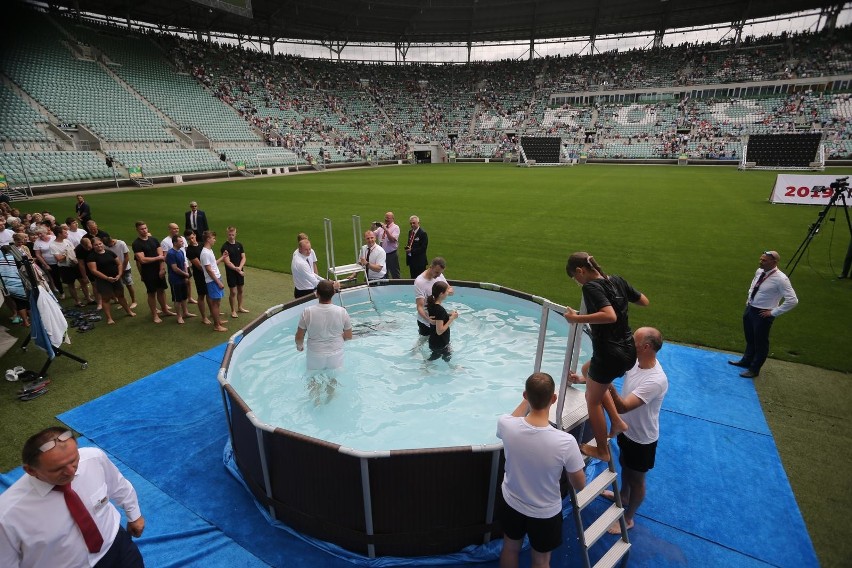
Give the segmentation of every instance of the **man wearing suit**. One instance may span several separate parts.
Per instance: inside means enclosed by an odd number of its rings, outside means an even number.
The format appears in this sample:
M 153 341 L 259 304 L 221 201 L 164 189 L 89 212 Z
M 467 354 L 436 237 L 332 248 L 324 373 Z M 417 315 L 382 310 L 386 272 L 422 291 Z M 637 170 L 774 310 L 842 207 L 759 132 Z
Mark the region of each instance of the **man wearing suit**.
M 198 242 L 202 242 L 201 235 L 209 229 L 208 223 L 205 212 L 198 209 L 197 202 L 193 201 L 190 204 L 190 211 L 185 212 L 185 228 L 193 231 L 196 235 Z
M 411 278 L 415 279 L 426 269 L 427 263 L 427 256 L 428 236 L 420 226 L 419 216 L 413 215 L 409 219 L 411 228 L 408 235 L 407 244 L 405 248 L 406 254 L 406 263 L 409 268 Z

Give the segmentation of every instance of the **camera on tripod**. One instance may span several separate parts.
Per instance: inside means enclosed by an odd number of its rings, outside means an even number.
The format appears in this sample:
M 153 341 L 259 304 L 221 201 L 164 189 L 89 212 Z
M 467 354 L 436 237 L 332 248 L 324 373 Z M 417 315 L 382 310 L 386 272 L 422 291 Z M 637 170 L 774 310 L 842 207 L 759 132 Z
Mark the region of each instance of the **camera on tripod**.
M 830 184 L 830 187 L 836 191 L 841 191 L 847 189 L 849 186 L 849 176 L 841 178 L 837 178 L 834 182 Z

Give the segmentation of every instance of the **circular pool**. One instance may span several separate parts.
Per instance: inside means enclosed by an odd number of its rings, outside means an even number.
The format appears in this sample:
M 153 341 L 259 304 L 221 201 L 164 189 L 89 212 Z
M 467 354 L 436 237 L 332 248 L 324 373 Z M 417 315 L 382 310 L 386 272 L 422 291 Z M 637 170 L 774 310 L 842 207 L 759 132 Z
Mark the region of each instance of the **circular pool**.
M 236 465 L 250 491 L 276 519 L 301 532 L 366 556 L 415 556 L 451 553 L 470 545 L 483 544 L 496 535 L 493 526 L 495 496 L 502 476 L 502 445 L 496 437 L 496 417 L 513 409 L 521 399 L 524 382 L 535 366 L 544 299 L 493 285 L 455 282 L 456 293 L 445 302 L 448 309 L 457 309 L 461 315 L 452 328 L 452 361 L 427 361 L 428 348 L 418 341 L 412 281 L 392 281 L 375 287 L 349 289 L 334 300 L 345 304 L 352 315 L 354 339 L 346 344 L 345 367 L 333 373 L 305 371 L 304 353 L 296 352 L 293 339 L 301 312 L 317 300 L 308 297 L 269 310 L 230 340 L 219 377 Z M 551 317 L 541 347 L 541 369 L 560 381 L 569 327 L 562 317 Z

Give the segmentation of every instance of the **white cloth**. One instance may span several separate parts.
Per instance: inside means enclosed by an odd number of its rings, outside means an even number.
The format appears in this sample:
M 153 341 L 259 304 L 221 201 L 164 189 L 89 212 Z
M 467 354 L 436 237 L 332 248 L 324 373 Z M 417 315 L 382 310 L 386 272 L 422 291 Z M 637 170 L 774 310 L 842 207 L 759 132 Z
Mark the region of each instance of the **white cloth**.
M 291 264 L 291 271 L 295 288 L 299 290 L 314 290 L 322 278 L 314 272 L 314 265 L 317 261 L 316 255 L 312 249 L 308 256 L 302 255 L 297 248 L 293 254 Z
M 317 304 L 305 308 L 300 317 L 298 324 L 299 329 L 306 330 L 307 340 L 308 369 L 336 368 L 342 366 L 344 341 L 343 332 L 352 329 L 349 313 L 343 308 L 332 304 Z M 334 367 L 326 367 L 323 361 L 329 358 Z
M 63 342 L 70 344 L 70 339 L 67 334 L 68 323 L 61 309 L 59 302 L 48 288 L 46 284 L 40 284 L 37 301 L 37 305 L 42 324 L 53 346 L 58 348 Z
M 49 243 L 49 249 L 51 254 L 54 258 L 59 266 L 67 267 L 77 265 L 71 261 L 76 261 L 76 256 L 74 250 L 74 246 L 68 238 L 61 241 L 61 242 L 55 239 Z M 64 256 L 66 258 L 61 262 L 55 259 L 57 254 Z
M 14 233 L 11 229 L 6 228 L 0 232 L 0 246 L 9 244 L 12 242 Z
M 216 261 L 215 252 L 214 254 L 211 248 L 203 247 L 200 253 L 199 261 L 204 269 L 205 282 L 208 283 L 214 282 L 218 279 L 221 279 L 221 274 Z M 211 276 L 206 268 L 207 266 L 211 266 L 214 274 L 215 274 L 215 279 Z
M 386 261 L 386 253 L 382 247 L 375 245 L 370 250 L 368 245 L 362 245 L 359 257 L 361 259 L 368 259 L 370 264 L 376 264 L 381 266 L 381 270 L 377 271 L 367 268 L 367 276 L 369 280 L 378 280 L 384 278 L 387 272 Z
M 121 516 L 110 500 L 120 504 L 130 521 L 135 521 L 141 514 L 135 489 L 99 448 L 79 448 L 79 466 L 71 485 L 91 514 L 105 541 L 99 553 L 89 553 L 81 533 L 69 512 L 62 493 L 52 490 L 54 486 L 26 473 L 0 496 L 0 565 L 4 568 L 77 568 L 94 566 L 108 551 L 114 540 L 119 528 Z
M 584 462 L 575 437 L 551 426 L 541 427 L 532 426 L 522 417 L 503 415 L 498 419 L 497 435 L 503 442 L 506 461 L 502 492 L 506 503 L 515 510 L 529 517 L 538 518 L 551 518 L 562 511 L 562 501 L 559 483 L 563 468 L 571 473 L 584 469 Z
M 425 277 L 425 272 L 416 278 L 414 283 L 415 293 L 415 299 L 421 298 L 425 301 L 431 294 L 434 283 L 439 281 L 444 282 L 448 282 L 442 273 L 437 278 L 429 279 Z M 429 326 L 432 323 L 427 319 L 423 318 L 418 311 L 416 319 L 425 325 Z
M 747 304 L 759 309 L 772 311 L 772 316 L 776 317 L 794 308 L 798 303 L 798 299 L 787 275 L 775 268 L 760 285 L 753 299 L 751 297 L 753 290 L 764 271 L 758 268 L 748 290 Z
M 641 406 L 620 415 L 629 427 L 625 435 L 634 442 L 641 444 L 649 444 L 657 440 L 659 436 L 659 416 L 663 399 L 668 389 L 668 379 L 658 360 L 653 368 L 647 369 L 640 369 L 638 362 L 625 375 L 621 393 L 622 399 L 632 393 L 644 402 Z
M 161 247 L 164 253 L 165 254 L 173 248 L 173 242 L 170 235 L 163 238 L 160 242 Z M 186 253 L 186 239 L 184 239 L 184 243 L 180 250 Z

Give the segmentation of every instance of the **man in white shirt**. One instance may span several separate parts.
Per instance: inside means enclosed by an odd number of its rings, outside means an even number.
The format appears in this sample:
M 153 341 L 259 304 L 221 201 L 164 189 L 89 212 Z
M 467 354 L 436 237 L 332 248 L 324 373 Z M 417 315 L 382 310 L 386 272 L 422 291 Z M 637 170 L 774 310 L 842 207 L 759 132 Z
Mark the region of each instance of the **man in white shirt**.
M 294 284 L 294 299 L 313 294 L 319 284 L 323 279 L 319 276 L 316 268 L 317 258 L 308 239 L 304 238 L 299 241 L 298 247 L 294 252 L 292 256 L 291 267 L 291 272 Z M 334 282 L 334 288 L 339 290 L 339 283 Z
M 0 215 L 0 246 L 5 245 L 9 245 L 12 241 L 13 236 L 14 232 L 10 229 L 6 228 L 6 218 Z
M 366 269 L 367 279 L 371 281 L 384 279 L 387 275 L 386 260 L 386 254 L 383 248 L 377 245 L 377 239 L 375 234 L 371 231 L 366 231 L 364 235 L 366 244 L 361 247 L 358 263 Z
M 552 426 L 549 421 L 549 409 L 557 400 L 553 378 L 548 373 L 533 373 L 526 381 L 523 400 L 511 415 L 503 415 L 498 420 L 497 435 L 503 442 L 505 458 L 505 473 L 501 488 L 502 500 L 498 503 L 497 516 L 505 533 L 499 566 L 517 566 L 523 538 L 528 534 L 532 552 L 532 566 L 549 566 L 552 551 L 562 545 L 562 500 L 559 481 L 563 471 L 567 472 L 568 480 L 576 491 L 585 487 L 584 461 L 576 439 L 570 434 Z
M 633 528 L 635 514 L 644 499 L 646 491 L 645 481 L 646 473 L 654 467 L 659 430 L 659 416 L 662 403 L 668 389 L 668 379 L 656 356 L 663 344 L 662 334 L 654 328 L 643 327 L 636 330 L 633 335 L 637 353 L 637 361 L 633 368 L 626 373 L 620 395 L 611 383 L 608 388 L 620 416 L 628 425 L 627 431 L 618 435 L 619 457 L 622 481 L 620 491 L 622 504 L 625 508 L 624 518 L 628 529 Z M 609 529 L 610 534 L 621 534 L 621 529 L 617 521 Z M 612 499 L 612 493 L 608 491 L 602 494 Z
M 66 224 L 68 228 L 68 240 L 71 241 L 75 248 L 79 246 L 81 238 L 87 235 L 87 231 L 79 227 L 77 219 L 73 217 L 66 217 Z
M 765 251 L 760 257 L 759 266 L 750 285 L 743 320 L 743 326 L 746 343 L 746 348 L 740 360 L 727 362 L 731 365 L 746 368 L 739 376 L 746 378 L 757 377 L 769 353 L 769 332 L 776 317 L 793 309 L 798 303 L 798 299 L 788 277 L 778 269 L 779 253 L 775 251 Z
M 25 474 L 0 496 L 0 566 L 12 568 L 77 568 L 85 566 L 124 568 L 142 568 L 143 559 L 131 537 L 140 537 L 145 527 L 145 521 L 141 514 L 135 489 L 99 448 L 79 448 L 71 432 L 59 427 L 51 427 L 27 439 L 22 452 Z M 126 531 L 120 524 L 121 515 L 111 501 L 116 502 L 124 511 L 128 520 Z
M 421 341 L 426 339 L 430 334 L 431 323 L 426 308 L 426 300 L 431 295 L 433 284 L 438 281 L 448 282 L 443 274 L 446 267 L 446 261 L 441 257 L 435 257 L 432 261 L 429 267 L 417 276 L 414 283 L 417 314 L 418 330 Z M 454 292 L 453 286 L 449 286 L 448 291 L 448 295 L 452 295 Z
M 216 232 L 207 230 L 203 233 L 204 243 L 203 248 L 200 253 L 199 260 L 204 270 L 205 280 L 207 288 L 207 301 L 211 316 L 214 331 L 221 332 L 227 331 L 227 329 L 223 324 L 223 320 L 221 316 L 220 306 L 223 296 L 224 284 L 221 279 L 221 274 L 217 264 L 222 260 L 216 258 L 212 248 L 216 240 Z
M 352 328 L 349 314 L 344 308 L 331 304 L 335 291 L 333 283 L 328 280 L 323 280 L 318 283 L 316 293 L 319 303 L 305 308 L 300 318 L 295 338 L 296 347 L 298 351 L 303 351 L 305 347 L 304 341 L 307 334 L 307 370 L 330 369 L 335 369 L 343 366 L 343 350 L 344 342 L 352 339 Z

